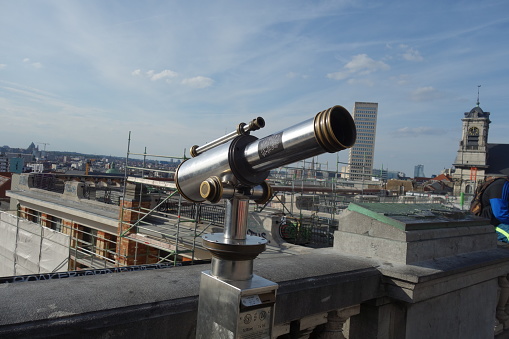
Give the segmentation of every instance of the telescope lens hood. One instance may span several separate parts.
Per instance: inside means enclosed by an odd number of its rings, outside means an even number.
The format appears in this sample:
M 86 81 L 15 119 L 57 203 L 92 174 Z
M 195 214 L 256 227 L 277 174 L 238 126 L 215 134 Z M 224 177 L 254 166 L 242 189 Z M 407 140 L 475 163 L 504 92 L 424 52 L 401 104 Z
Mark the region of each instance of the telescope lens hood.
M 333 153 L 352 147 L 356 140 L 356 129 L 355 124 L 351 115 L 344 107 L 337 105 L 321 112 L 316 115 L 314 121 L 315 137 L 322 148 L 329 153 Z

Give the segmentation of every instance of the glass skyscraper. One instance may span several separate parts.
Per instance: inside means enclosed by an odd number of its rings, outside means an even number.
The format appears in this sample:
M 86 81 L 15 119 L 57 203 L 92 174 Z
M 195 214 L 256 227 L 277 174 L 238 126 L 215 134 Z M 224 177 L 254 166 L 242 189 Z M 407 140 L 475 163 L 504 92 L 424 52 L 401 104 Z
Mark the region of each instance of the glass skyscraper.
M 424 172 L 424 165 L 420 164 L 414 167 L 414 178 L 421 177 L 425 177 Z

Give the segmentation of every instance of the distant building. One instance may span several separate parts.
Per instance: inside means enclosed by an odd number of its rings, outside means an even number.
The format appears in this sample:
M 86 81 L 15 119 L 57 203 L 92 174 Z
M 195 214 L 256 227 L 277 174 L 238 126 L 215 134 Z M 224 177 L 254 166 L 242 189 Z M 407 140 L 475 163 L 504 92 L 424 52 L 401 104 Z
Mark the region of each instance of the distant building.
M 43 173 L 44 171 L 44 164 L 40 163 L 31 163 L 33 164 L 29 164 L 26 166 L 29 170 L 29 171 L 37 173 Z M 18 173 L 20 172 L 15 172 Z
M 353 113 L 353 117 L 357 131 L 357 139 L 355 144 L 349 151 L 349 159 L 347 169 L 346 177 L 352 180 L 370 180 L 372 174 L 377 121 L 378 103 L 360 102 L 355 102 Z
M 8 158 L 6 156 L 2 155 L 0 155 L 0 172 L 8 172 L 9 167 L 8 162 Z
M 404 173 L 396 171 L 391 171 L 384 169 L 373 169 L 372 174 L 373 177 L 376 178 L 386 181 L 392 179 L 397 179 L 401 178 L 405 176 Z
M 414 178 L 421 177 L 426 177 L 424 173 L 424 165 L 420 164 L 414 167 Z
M 24 159 L 20 157 L 9 158 L 9 172 L 21 174 L 23 172 L 24 164 Z
M 6 194 L 6 190 L 10 190 L 11 186 L 11 182 L 10 184 L 12 174 L 7 172 L 1 172 L 0 170 L 0 205 L 2 200 L 6 200 L 6 204 L 0 208 L 1 210 L 5 205 L 6 210 L 9 204 L 8 201 Z
M 456 158 L 453 164 L 455 170 L 453 174 L 454 186 L 454 194 L 458 195 L 462 192 L 468 194 L 473 193 L 477 184 L 488 176 L 509 176 L 509 144 L 489 144 L 488 139 L 490 120 L 490 113 L 483 111 L 479 105 L 479 98 L 477 104 L 471 111 L 465 112 L 462 121 L 462 136 Z

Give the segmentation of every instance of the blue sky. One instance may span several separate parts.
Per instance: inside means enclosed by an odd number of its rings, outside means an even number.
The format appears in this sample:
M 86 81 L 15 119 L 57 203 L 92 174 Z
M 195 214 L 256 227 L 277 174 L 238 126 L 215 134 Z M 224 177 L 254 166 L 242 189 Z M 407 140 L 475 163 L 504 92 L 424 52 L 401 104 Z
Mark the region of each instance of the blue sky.
M 267 126 L 253 135 L 262 137 L 305 120 L 334 105 L 341 105 L 351 110 L 355 101 L 379 102 L 375 166 L 401 171 L 412 176 L 415 164 L 423 164 L 425 175 L 436 174 L 452 165 L 458 148 L 463 114 L 475 106 L 479 84 L 481 109 L 491 112 L 490 143 L 509 143 L 509 1 L 490 1 L 125 1 L 50 1 L 0 0 L 0 144 L 25 148 L 32 142 L 47 143 L 47 150 L 66 150 L 86 153 L 125 156 L 129 131 L 131 135 L 131 151 L 178 156 L 195 144 L 201 145 L 235 129 L 238 123 L 262 116 Z M 335 170 L 336 156 L 326 155 L 317 159 Z M 348 151 L 341 151 L 338 160 L 347 161 Z

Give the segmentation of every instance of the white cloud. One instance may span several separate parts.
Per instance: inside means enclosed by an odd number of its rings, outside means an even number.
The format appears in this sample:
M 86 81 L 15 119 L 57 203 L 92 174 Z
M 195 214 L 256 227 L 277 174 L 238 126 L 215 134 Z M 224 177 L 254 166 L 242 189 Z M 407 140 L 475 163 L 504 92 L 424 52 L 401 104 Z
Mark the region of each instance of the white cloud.
M 6 68 L 8 66 L 5 64 L 0 64 L 0 69 Z
M 165 78 L 174 78 L 178 76 L 179 75 L 175 72 L 170 70 L 164 70 L 160 72 L 155 74 L 154 75 L 153 71 L 149 71 L 152 72 L 149 76 L 152 81 L 156 81 Z
M 346 78 L 351 74 L 347 72 L 342 71 L 344 72 L 339 71 L 341 72 L 330 73 L 326 75 L 327 78 L 335 80 L 342 80 Z
M 42 63 L 38 62 L 30 62 L 32 61 L 28 58 L 24 58 L 23 61 L 25 63 L 29 64 L 35 68 L 40 69 L 38 68 L 42 68 Z
M 402 58 L 408 61 L 415 61 L 419 62 L 424 60 L 424 59 L 420 54 L 420 52 L 412 48 L 408 48 L 402 56 L 404 57 Z
M 369 57 L 365 54 L 359 54 L 352 57 L 352 60 L 345 64 L 342 71 L 331 73 L 326 74 L 327 78 L 335 80 L 341 80 L 358 75 L 367 75 L 374 72 L 379 71 L 389 70 L 390 66 L 382 61 L 377 61 Z M 358 80 L 357 83 L 363 82 L 368 83 L 368 81 L 362 80 Z M 372 83 L 373 82 L 369 82 L 371 87 Z
M 167 83 L 171 83 L 171 79 L 179 77 L 178 73 L 174 71 L 166 69 L 156 73 L 156 71 L 152 70 L 147 71 L 143 74 L 142 69 L 137 69 L 130 73 L 134 76 L 142 76 L 144 75 L 148 78 L 153 81 L 158 81 L 164 79 Z M 181 82 L 181 84 L 194 88 L 204 88 L 212 86 L 214 82 L 214 80 L 210 78 L 202 76 L 197 76 L 190 78 L 184 78 Z
M 412 101 L 422 102 L 423 101 L 429 101 L 442 98 L 443 94 L 431 86 L 426 86 L 428 87 L 424 87 L 418 88 L 412 92 L 410 96 Z
M 178 73 L 175 72 L 171 70 L 164 70 L 160 72 L 156 73 L 154 70 L 150 70 L 146 72 L 145 73 L 146 77 L 153 81 L 157 81 L 166 78 L 174 78 L 178 76 Z M 137 69 L 132 72 L 131 73 L 132 76 L 142 76 L 143 74 L 141 69 Z
M 353 57 L 351 61 L 347 63 L 344 67 L 351 72 L 358 73 L 363 75 L 371 73 L 376 71 L 383 70 L 387 70 L 391 67 L 385 63 L 381 61 L 376 61 L 365 54 L 360 54 Z
M 182 80 L 182 84 L 195 88 L 205 88 L 213 85 L 214 81 L 213 79 L 206 77 L 200 76 L 196 76 L 198 77 L 188 78 Z

